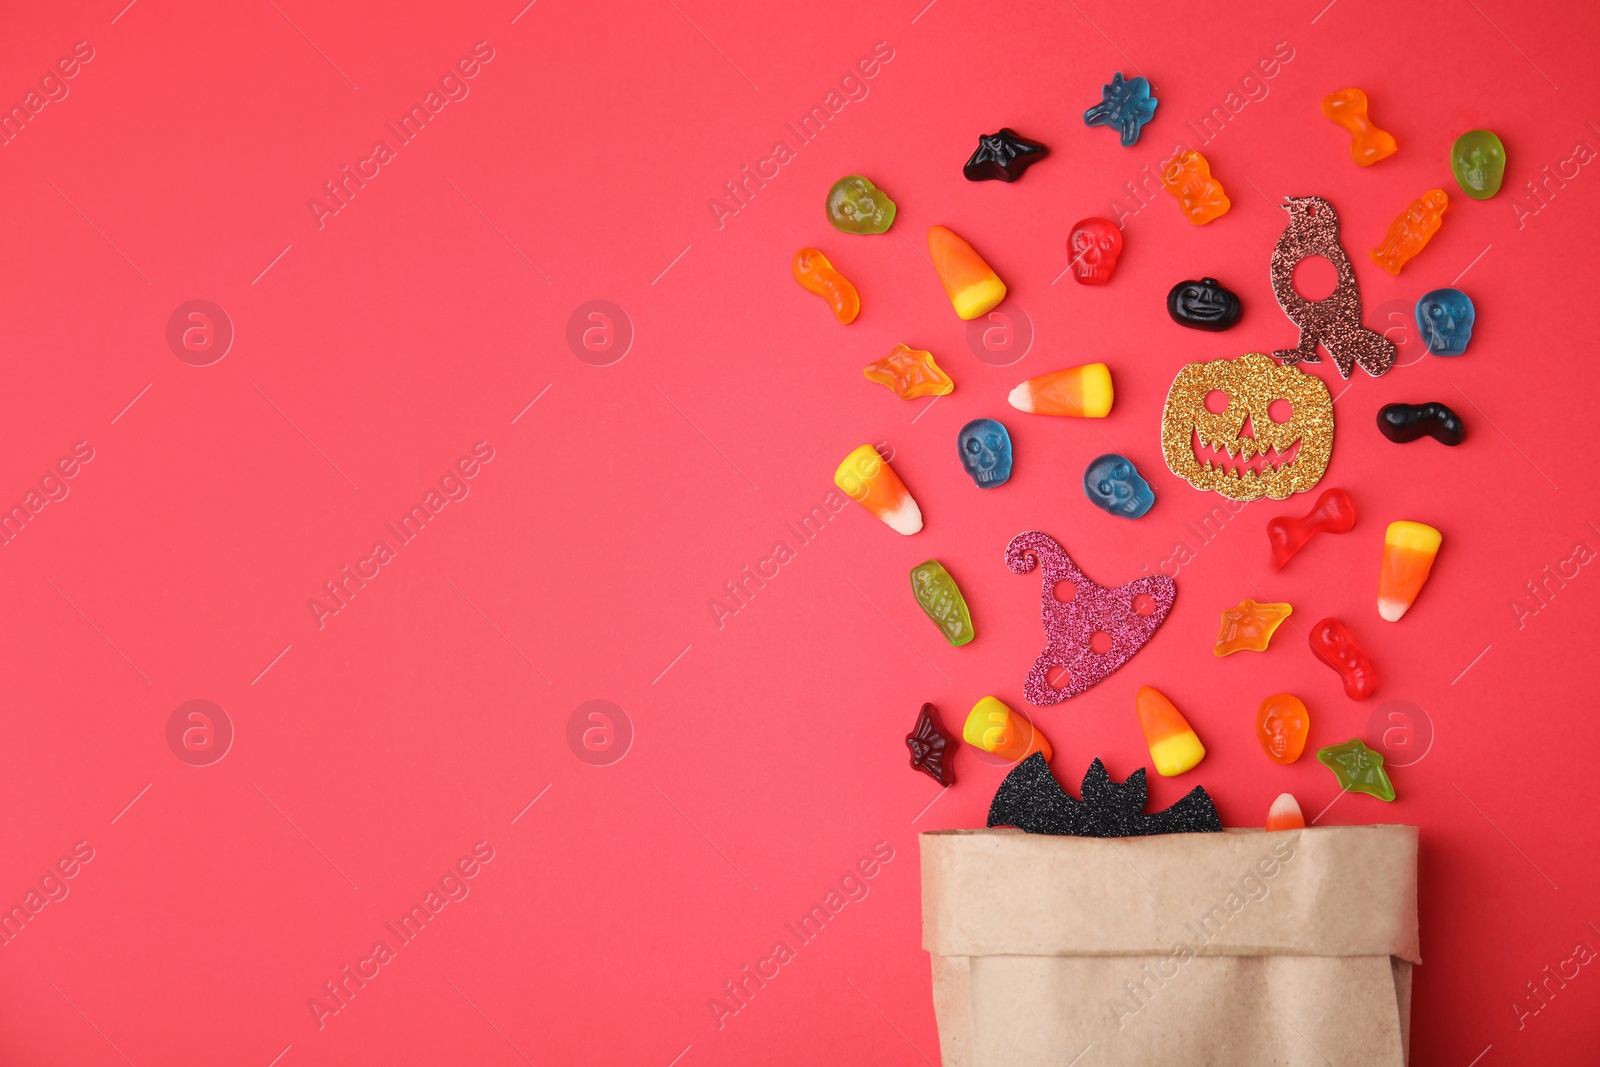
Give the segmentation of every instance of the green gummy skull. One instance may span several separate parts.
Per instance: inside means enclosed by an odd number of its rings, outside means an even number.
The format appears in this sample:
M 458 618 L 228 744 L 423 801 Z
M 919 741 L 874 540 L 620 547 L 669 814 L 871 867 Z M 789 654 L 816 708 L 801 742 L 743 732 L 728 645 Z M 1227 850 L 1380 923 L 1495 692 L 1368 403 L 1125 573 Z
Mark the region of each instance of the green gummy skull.
M 1504 146 L 1499 137 L 1491 131 L 1479 129 L 1466 132 L 1457 138 L 1452 147 L 1450 161 L 1453 173 L 1463 191 L 1472 198 L 1483 200 L 1494 196 L 1499 190 L 1503 181 L 1506 159 Z
M 892 224 L 896 213 L 896 205 L 884 192 L 867 179 L 858 175 L 848 175 L 835 182 L 828 192 L 826 207 L 830 223 L 841 232 L 856 234 L 880 234 L 886 232 Z

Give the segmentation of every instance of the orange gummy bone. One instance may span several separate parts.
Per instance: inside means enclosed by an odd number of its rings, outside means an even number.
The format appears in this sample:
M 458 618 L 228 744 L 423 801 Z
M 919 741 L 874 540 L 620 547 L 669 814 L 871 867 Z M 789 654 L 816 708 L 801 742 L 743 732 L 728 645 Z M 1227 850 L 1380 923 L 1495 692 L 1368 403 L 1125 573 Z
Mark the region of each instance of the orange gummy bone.
M 962 320 L 970 320 L 985 314 L 999 304 L 1006 295 L 1006 286 L 985 260 L 961 237 L 942 225 L 934 225 L 929 229 L 928 244 L 930 258 L 956 313 Z
M 1360 88 L 1348 88 L 1329 95 L 1321 101 L 1321 110 L 1325 116 L 1346 130 L 1351 136 L 1351 157 L 1356 164 L 1365 167 L 1391 155 L 1397 150 L 1397 143 L 1392 135 L 1379 128 L 1371 121 L 1366 94 Z
M 792 265 L 793 276 L 805 290 L 822 298 L 829 306 L 840 323 L 847 324 L 855 319 L 860 309 L 859 296 L 853 284 L 835 269 L 825 255 L 817 249 L 806 247 L 796 253 Z

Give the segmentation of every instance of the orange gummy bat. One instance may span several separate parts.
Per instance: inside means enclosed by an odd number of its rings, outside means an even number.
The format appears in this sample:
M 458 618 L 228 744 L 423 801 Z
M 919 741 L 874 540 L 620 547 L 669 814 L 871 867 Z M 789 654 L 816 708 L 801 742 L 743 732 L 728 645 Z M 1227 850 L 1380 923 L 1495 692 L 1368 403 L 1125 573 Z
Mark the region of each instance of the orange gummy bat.
M 799 250 L 794 257 L 792 268 L 795 279 L 805 290 L 822 298 L 829 306 L 840 323 L 848 324 L 856 318 L 860 309 L 859 295 L 852 283 L 836 270 L 821 251 L 807 247 Z
M 1348 88 L 1329 95 L 1321 101 L 1321 110 L 1325 116 L 1349 132 L 1351 139 L 1351 156 L 1354 162 L 1363 167 L 1368 166 L 1393 154 L 1397 149 L 1397 143 L 1392 135 L 1377 127 L 1370 119 L 1366 94 L 1360 88 Z
M 866 366 L 863 373 L 868 380 L 884 385 L 905 400 L 934 395 L 946 395 L 954 391 L 954 382 L 937 364 L 931 352 L 913 349 L 903 343 L 896 345 L 889 355 Z
M 1292 606 L 1286 603 L 1259 603 L 1251 599 L 1244 599 L 1236 606 L 1223 611 L 1219 633 L 1214 646 L 1214 654 L 1220 658 L 1242 650 L 1263 652 L 1267 650 L 1271 637 L 1284 620 L 1292 613 Z

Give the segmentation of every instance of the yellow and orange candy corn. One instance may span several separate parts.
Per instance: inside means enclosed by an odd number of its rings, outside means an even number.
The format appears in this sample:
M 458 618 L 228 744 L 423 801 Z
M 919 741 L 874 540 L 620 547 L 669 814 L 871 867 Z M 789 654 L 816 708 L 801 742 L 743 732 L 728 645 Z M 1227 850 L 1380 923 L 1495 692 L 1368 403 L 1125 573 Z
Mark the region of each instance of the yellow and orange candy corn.
M 806 247 L 797 252 L 792 263 L 792 271 L 798 283 L 807 291 L 820 297 L 827 303 L 840 323 L 848 324 L 856 318 L 860 310 L 860 298 L 853 284 L 835 269 L 825 255 L 817 249 Z
M 1410 521 L 1396 521 L 1389 525 L 1386 532 L 1378 588 L 1378 611 L 1382 618 L 1392 622 L 1400 620 L 1415 600 L 1427 580 L 1442 540 L 1441 532 L 1427 525 Z
M 974 705 L 963 728 L 963 739 L 975 747 L 1013 762 L 1019 762 L 1035 752 L 1041 752 L 1047 762 L 1054 757 L 1048 741 L 1029 720 L 1015 713 L 1003 702 L 992 696 L 986 696 Z
M 899 533 L 906 535 L 915 534 L 923 528 L 923 520 L 920 509 L 898 476 L 871 444 L 864 444 L 852 451 L 836 470 L 834 482 L 843 492 Z
M 929 229 L 928 244 L 930 257 L 956 313 L 962 320 L 970 320 L 986 314 L 1004 299 L 1007 289 L 996 273 L 965 240 L 944 226 L 936 225 Z
M 1136 698 L 1139 721 L 1156 770 L 1165 778 L 1189 771 L 1205 757 L 1205 750 L 1189 723 L 1168 698 L 1154 688 L 1146 686 L 1139 690 Z
M 1012 407 L 1025 412 L 1050 415 L 1101 418 L 1109 414 L 1113 403 L 1113 388 L 1109 368 L 1102 362 L 1060 370 L 1024 381 L 1010 392 L 1008 399 Z
M 1271 805 L 1267 819 L 1265 829 L 1270 832 L 1283 830 L 1304 829 L 1306 824 L 1302 811 L 1295 798 L 1290 793 L 1283 793 L 1278 796 Z

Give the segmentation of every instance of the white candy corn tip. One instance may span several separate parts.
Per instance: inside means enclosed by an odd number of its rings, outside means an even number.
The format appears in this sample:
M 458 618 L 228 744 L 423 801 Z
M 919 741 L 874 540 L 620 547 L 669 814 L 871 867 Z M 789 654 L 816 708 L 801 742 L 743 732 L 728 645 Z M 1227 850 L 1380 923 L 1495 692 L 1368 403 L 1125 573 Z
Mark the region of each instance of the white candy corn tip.
M 1015 387 L 1008 396 L 1008 400 L 1011 406 L 1021 411 L 1030 413 L 1034 411 L 1034 405 L 1031 388 L 1029 382 L 1023 382 Z
M 1278 796 L 1270 807 L 1267 822 L 1269 828 L 1280 826 L 1286 822 L 1304 825 L 1305 821 L 1301 809 L 1296 800 L 1291 794 L 1283 793 Z
M 1378 601 L 1378 612 L 1385 621 L 1396 622 L 1400 620 L 1407 611 L 1411 604 L 1397 600 L 1381 597 Z
M 883 512 L 880 516 L 884 522 L 901 535 L 912 535 L 918 533 L 923 527 L 924 523 L 920 509 L 914 499 L 907 495 L 902 502 L 892 510 Z

